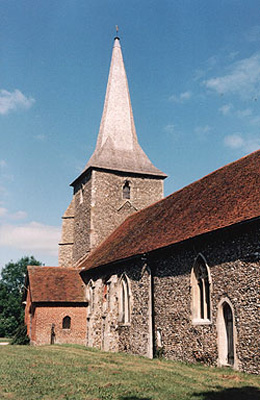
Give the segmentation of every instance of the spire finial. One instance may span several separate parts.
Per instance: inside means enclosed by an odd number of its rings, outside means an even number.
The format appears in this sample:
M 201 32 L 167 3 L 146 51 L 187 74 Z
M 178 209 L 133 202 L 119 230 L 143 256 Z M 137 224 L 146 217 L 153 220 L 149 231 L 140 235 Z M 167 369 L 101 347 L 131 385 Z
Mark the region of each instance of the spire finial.
M 118 25 L 115 26 L 116 30 L 116 34 L 115 39 L 121 40 L 120 39 L 118 35 L 119 29 Z

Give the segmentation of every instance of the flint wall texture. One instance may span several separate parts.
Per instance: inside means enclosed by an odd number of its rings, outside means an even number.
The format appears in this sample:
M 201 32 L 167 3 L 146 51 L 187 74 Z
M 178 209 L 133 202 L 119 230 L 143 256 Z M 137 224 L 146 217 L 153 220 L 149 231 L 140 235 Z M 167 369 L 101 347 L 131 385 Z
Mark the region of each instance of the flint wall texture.
M 193 362 L 197 361 L 216 366 L 220 364 L 219 351 L 220 330 L 218 320 L 222 301 L 226 299 L 232 305 L 234 316 L 235 368 L 252 373 L 259 373 L 260 337 L 259 333 L 260 299 L 259 291 L 260 245 L 260 232 L 259 221 L 229 228 L 201 236 L 178 245 L 149 254 L 143 259 L 137 258 L 103 268 L 87 272 L 84 278 L 87 282 L 91 273 L 96 286 L 94 313 L 88 315 L 90 328 L 88 332 L 89 344 L 110 351 L 123 351 L 150 357 L 151 343 L 153 341 L 155 353 L 157 330 L 161 335 L 164 356 L 170 359 Z M 210 287 L 211 317 L 210 321 L 199 323 L 193 323 L 191 308 L 191 272 L 195 259 L 200 253 L 204 256 L 210 271 L 211 283 Z M 129 278 L 131 315 L 129 324 L 121 324 L 119 318 L 120 279 L 123 273 Z M 110 304 L 104 309 L 103 297 L 104 279 L 110 281 Z M 149 297 L 153 291 L 153 320 L 151 325 Z M 145 266 L 151 268 L 153 277 L 153 285 L 150 287 L 150 276 Z
M 101 170 L 92 170 L 75 189 L 75 208 L 74 231 L 73 262 L 76 262 L 103 241 L 118 226 L 131 214 L 163 198 L 163 182 L 162 178 L 149 177 L 135 174 L 129 174 L 113 172 Z M 123 186 L 127 180 L 130 184 L 130 199 L 123 199 Z
M 74 190 L 75 213 L 74 216 L 74 234 L 73 257 L 73 263 L 74 263 L 89 252 L 91 247 L 91 212 L 92 178 L 91 172 L 83 177 L 81 182 L 77 184 Z
M 109 301 L 105 305 L 103 294 L 104 287 L 103 274 L 96 271 L 92 278 L 94 283 L 95 299 L 94 310 L 90 311 L 90 305 L 88 308 L 88 317 L 87 315 L 88 324 L 87 337 L 89 346 L 98 347 L 107 351 L 120 351 L 147 356 L 151 355 L 150 347 L 151 343 L 150 320 L 150 293 L 149 288 L 150 278 L 149 274 L 144 268 L 144 264 L 141 260 L 137 263 L 132 263 L 125 268 L 125 265 L 118 266 L 113 268 L 105 275 L 106 279 L 109 283 Z M 130 293 L 130 323 L 121 323 L 119 317 L 120 279 L 125 272 L 128 278 Z M 86 284 L 89 280 L 89 273 L 85 277 Z
M 253 223 L 234 229 L 230 228 L 218 233 L 206 235 L 176 247 L 164 254 L 160 252 L 160 257 L 151 258 L 150 262 L 155 269 L 154 286 L 154 312 L 155 332 L 158 328 L 161 332 L 165 356 L 170 359 L 190 361 L 202 361 L 210 364 L 217 365 L 219 360 L 218 351 L 219 330 L 217 326 L 218 306 L 222 299 L 227 298 L 233 306 L 235 331 L 234 335 L 236 355 L 235 365 L 241 370 L 253 373 L 259 373 L 260 355 L 260 337 L 259 333 L 260 297 L 259 293 L 260 263 L 260 234 L 259 223 Z M 193 325 L 191 311 L 191 286 L 190 277 L 195 258 L 200 252 L 205 258 L 211 273 L 211 324 Z
M 74 217 L 63 217 L 62 220 L 62 235 L 61 242 L 59 245 L 59 266 L 66 267 L 71 267 L 73 266 L 72 259 L 73 255 L 74 235 Z

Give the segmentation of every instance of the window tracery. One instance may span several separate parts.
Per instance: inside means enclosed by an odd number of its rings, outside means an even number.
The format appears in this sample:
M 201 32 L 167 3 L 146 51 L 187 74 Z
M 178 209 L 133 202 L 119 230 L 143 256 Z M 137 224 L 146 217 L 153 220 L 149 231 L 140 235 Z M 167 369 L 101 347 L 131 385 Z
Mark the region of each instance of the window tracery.
M 210 297 L 211 287 L 210 276 L 210 272 L 205 259 L 200 253 L 195 261 L 192 271 L 191 276 L 192 302 L 192 314 L 193 322 L 210 322 L 211 318 L 211 306 Z

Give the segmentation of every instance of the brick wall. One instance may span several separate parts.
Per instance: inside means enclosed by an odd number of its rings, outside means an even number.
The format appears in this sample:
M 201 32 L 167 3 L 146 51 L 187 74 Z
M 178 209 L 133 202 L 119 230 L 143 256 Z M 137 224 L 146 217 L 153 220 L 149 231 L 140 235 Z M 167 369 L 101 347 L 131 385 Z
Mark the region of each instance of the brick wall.
M 51 330 L 52 324 L 55 324 L 55 343 L 59 344 L 66 343 L 72 343 L 84 345 L 86 344 L 86 314 L 87 316 L 86 306 L 74 305 L 76 306 L 66 306 L 65 304 L 61 306 L 59 305 L 37 305 L 35 308 L 32 320 L 31 337 L 31 344 L 38 345 L 43 345 L 50 344 L 51 340 Z M 62 329 L 62 319 L 67 316 L 71 317 L 71 329 Z

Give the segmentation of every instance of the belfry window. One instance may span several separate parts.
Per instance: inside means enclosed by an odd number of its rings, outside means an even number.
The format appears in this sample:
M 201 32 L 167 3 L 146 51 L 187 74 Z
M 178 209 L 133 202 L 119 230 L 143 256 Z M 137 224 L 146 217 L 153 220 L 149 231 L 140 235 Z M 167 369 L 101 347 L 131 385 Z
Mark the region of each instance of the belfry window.
M 209 269 L 203 256 L 200 254 L 196 259 L 192 271 L 191 278 L 192 300 L 192 314 L 193 322 L 209 322 L 211 318 L 210 290 L 210 274 Z
M 123 190 L 123 199 L 130 199 L 130 185 L 129 181 L 127 181 L 124 183 Z
M 119 319 L 121 323 L 126 324 L 130 322 L 130 297 L 129 284 L 126 276 L 124 274 L 123 276 L 120 283 L 119 304 Z
M 62 329 L 70 329 L 71 325 L 71 318 L 68 316 L 67 316 L 63 318 L 62 325 Z

